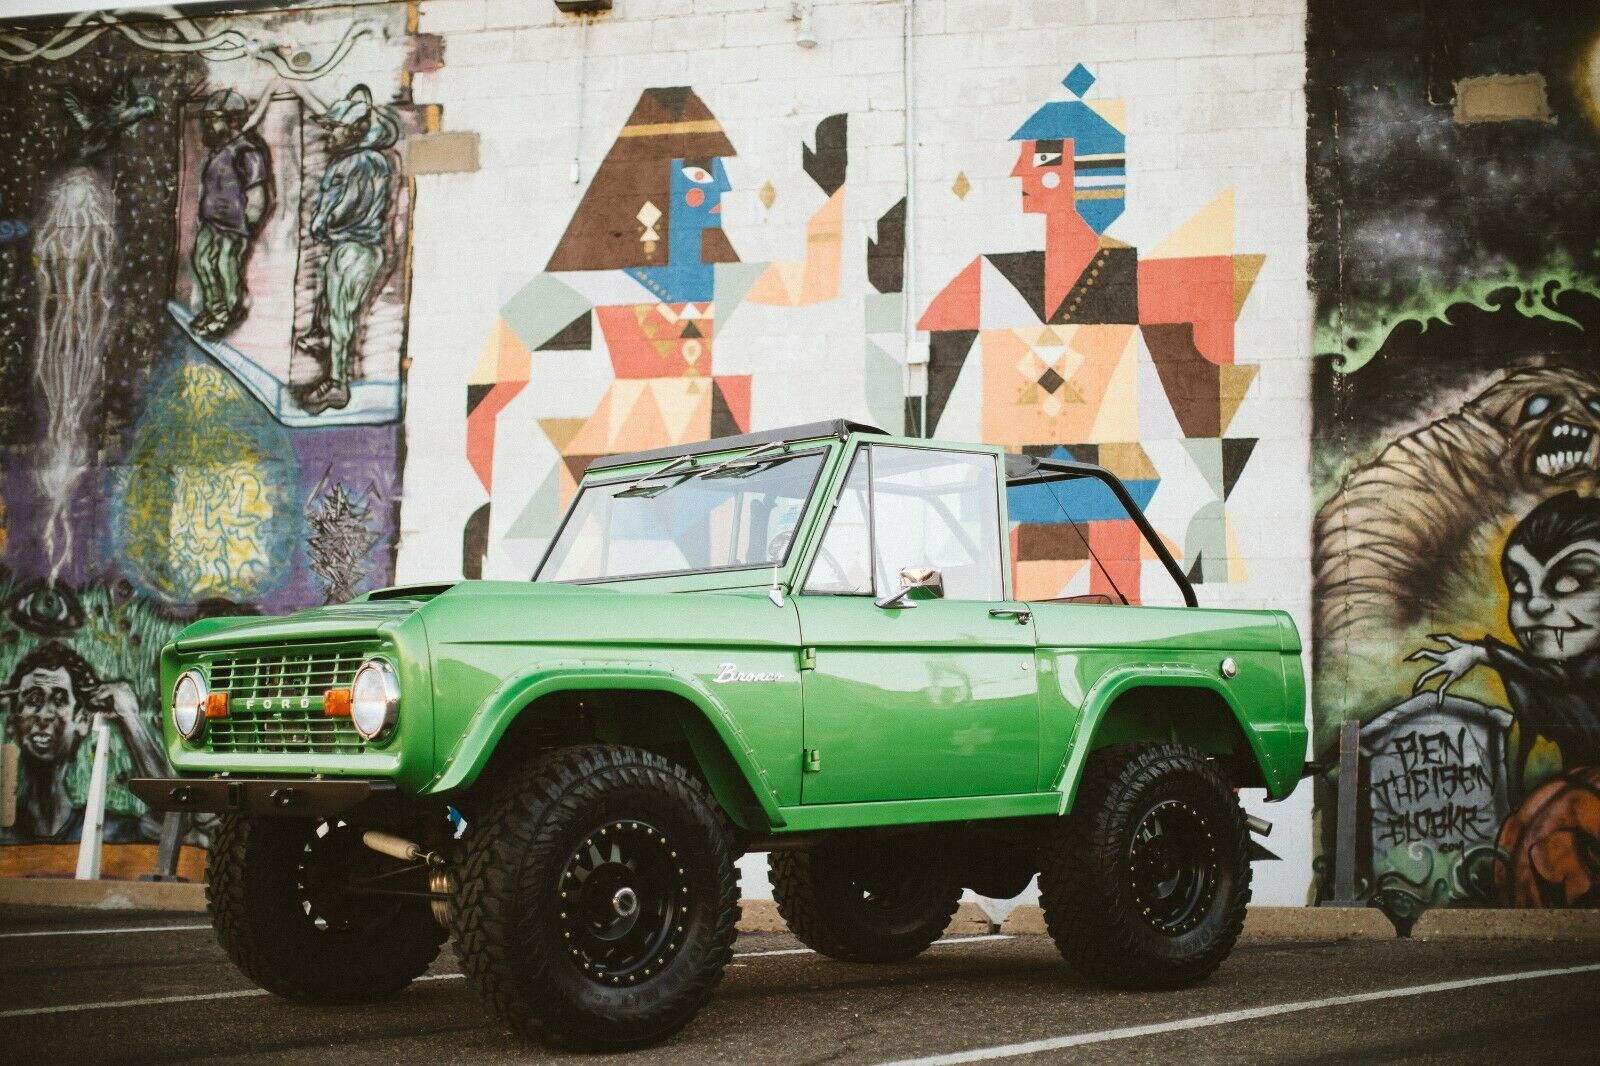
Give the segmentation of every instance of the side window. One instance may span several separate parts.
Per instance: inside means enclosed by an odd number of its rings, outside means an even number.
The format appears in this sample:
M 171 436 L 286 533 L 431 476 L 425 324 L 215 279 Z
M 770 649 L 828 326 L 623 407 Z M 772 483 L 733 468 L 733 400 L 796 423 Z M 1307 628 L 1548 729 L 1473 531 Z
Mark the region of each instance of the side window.
M 869 595 L 873 594 L 869 513 L 868 454 L 866 448 L 857 452 L 815 557 L 803 591 L 809 593 L 844 595 Z
M 1002 558 L 998 505 L 999 477 L 996 459 L 991 455 L 883 446 L 870 448 L 874 551 L 878 588 L 885 591 L 899 589 L 902 570 L 932 568 L 941 572 L 946 599 L 992 601 L 1003 598 Z
M 1117 605 L 1183 606 L 1183 589 L 1174 581 L 1144 537 L 1132 515 L 1111 489 L 1095 478 L 1088 476 L 1008 487 L 1008 514 L 1014 529 L 1013 596 L 1022 601 Z M 1219 505 L 1208 505 L 1190 522 L 1184 542 L 1169 545 L 1185 568 L 1198 567 L 1191 579 L 1228 566 L 1230 532 L 1226 528 Z M 1145 507 L 1156 489 L 1153 469 L 1144 477 L 1132 477 L 1122 482 L 1138 507 Z

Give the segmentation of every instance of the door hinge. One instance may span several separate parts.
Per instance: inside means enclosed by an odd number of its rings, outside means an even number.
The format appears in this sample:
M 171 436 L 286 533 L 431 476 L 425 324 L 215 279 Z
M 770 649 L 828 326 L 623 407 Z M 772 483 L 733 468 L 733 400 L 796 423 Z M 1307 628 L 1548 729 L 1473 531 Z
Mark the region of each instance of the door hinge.
M 800 650 L 800 670 L 814 670 L 816 667 L 816 649 L 811 647 L 805 647 Z
M 820 757 L 820 750 L 808 748 L 803 750 L 803 772 L 808 773 L 819 773 L 821 768 Z

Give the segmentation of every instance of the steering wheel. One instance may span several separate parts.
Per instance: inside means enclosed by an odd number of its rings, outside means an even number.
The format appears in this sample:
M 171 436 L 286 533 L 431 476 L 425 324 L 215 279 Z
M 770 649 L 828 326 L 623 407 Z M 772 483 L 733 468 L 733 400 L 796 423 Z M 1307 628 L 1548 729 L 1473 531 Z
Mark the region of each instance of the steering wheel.
M 848 588 L 855 592 L 855 584 L 846 570 L 833 554 L 824 546 L 819 546 L 816 557 L 818 561 L 825 563 L 837 578 L 839 587 Z
M 847 571 L 832 553 L 824 546 L 819 545 L 817 553 L 818 561 L 825 563 L 837 579 L 840 586 L 853 587 L 853 583 Z M 772 537 L 768 545 L 768 558 L 774 561 L 781 558 L 792 537 L 792 531 L 782 531 Z

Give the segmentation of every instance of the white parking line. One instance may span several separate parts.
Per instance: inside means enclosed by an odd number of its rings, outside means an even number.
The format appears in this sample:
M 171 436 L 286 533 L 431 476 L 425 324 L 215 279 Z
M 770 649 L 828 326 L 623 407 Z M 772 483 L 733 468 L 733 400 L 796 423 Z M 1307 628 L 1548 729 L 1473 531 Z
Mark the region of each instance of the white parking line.
M 248 989 L 174 996 L 145 998 L 9 1010 L 0 1013 L 0 1019 L 27 1017 L 80 1012 L 95 1010 L 164 1005 L 257 997 L 269 995 L 263 988 Z M 419 981 L 430 981 L 460 979 L 465 975 L 459 973 L 443 974 L 425 974 L 415 980 Z
M 13 938 L 58 936 L 65 935 L 86 935 L 208 930 L 213 927 L 208 924 L 169 925 L 83 929 L 69 929 L 0 933 L 0 939 Z
M 1015 937 L 1011 934 L 981 935 L 943 938 L 933 943 L 930 947 L 937 947 L 956 944 L 1010 940 Z M 745 958 L 813 954 L 815 949 L 805 948 L 792 948 L 747 952 L 735 952 L 733 958 Z
M 154 1006 L 264 996 L 269 994 L 260 988 L 229 991 L 99 1002 L 0 1011 L 0 1019 L 19 1018 L 107 1009 Z M 812 948 L 798 948 L 736 953 L 735 958 L 767 957 L 778 955 L 813 954 Z M 949 938 L 936 941 L 933 946 L 1013 939 L 1009 934 Z M 417 981 L 431 981 L 459 979 L 465 975 L 459 973 L 422 975 Z M 71 932 L 98 932 L 102 930 L 76 930 Z M 187 928 L 174 926 L 153 928 Z M 209 926 L 197 926 L 191 928 L 209 928 Z M 103 930 L 106 932 L 131 930 Z
M 1311 1000 L 1224 1012 L 1159 1023 L 1083 1033 L 946 1054 L 894 1061 L 880 1066 L 947 1066 L 1043 1053 L 1107 1042 L 1253 1020 L 1319 1009 L 1410 997 L 1489 985 L 1600 971 L 1600 963 L 1569 967 L 1517 972 Z

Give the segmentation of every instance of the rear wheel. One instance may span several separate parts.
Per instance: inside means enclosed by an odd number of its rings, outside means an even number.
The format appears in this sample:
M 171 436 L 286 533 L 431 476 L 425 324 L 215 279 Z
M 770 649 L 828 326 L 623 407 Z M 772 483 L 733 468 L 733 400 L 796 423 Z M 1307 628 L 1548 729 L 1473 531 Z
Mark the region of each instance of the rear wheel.
M 445 934 L 426 898 L 427 874 L 368 849 L 361 843 L 361 829 L 345 822 L 234 816 L 223 817 L 212 840 L 207 890 L 208 905 L 220 944 L 242 972 L 264 990 L 290 999 L 321 1004 L 361 1003 L 394 995 L 424 972 L 436 956 Z M 417 896 L 367 895 L 361 889 L 368 878 L 381 887 L 413 890 Z
M 810 851 L 772 852 L 768 861 L 777 909 L 797 938 L 821 954 L 846 961 L 882 963 L 907 960 L 922 952 L 943 933 L 958 906 L 961 890 L 952 871 L 943 868 L 922 849 L 856 841 L 826 844 Z
M 1186 987 L 1209 976 L 1230 952 L 1241 931 L 1250 892 L 1247 828 L 1235 795 L 1219 770 L 1198 751 L 1176 744 L 1126 744 L 1092 753 L 1083 774 L 1073 812 L 1043 851 L 1040 881 L 1041 899 L 1048 928 L 1063 957 L 1087 979 L 1117 987 L 1145 989 Z
M 467 856 L 458 894 L 455 947 L 463 969 L 489 1011 L 522 1036 L 607 1049 L 641 1046 L 663 1039 L 685 1025 L 709 998 L 731 956 L 738 915 L 738 886 L 731 829 L 699 780 L 656 754 L 622 746 L 592 745 L 552 751 L 506 782 L 482 816 L 469 821 Z

